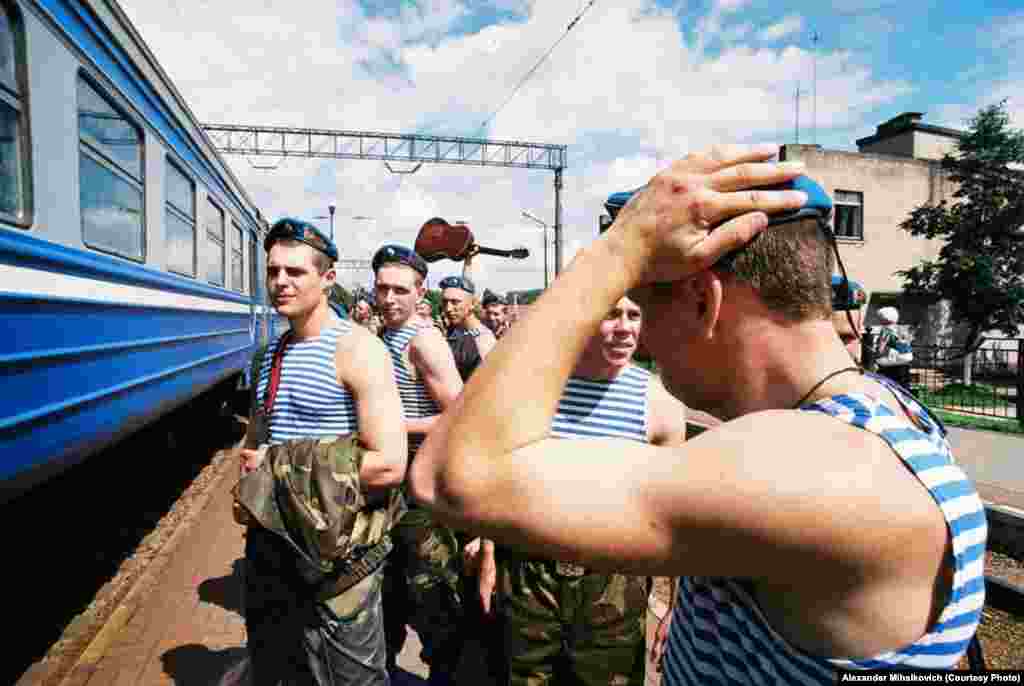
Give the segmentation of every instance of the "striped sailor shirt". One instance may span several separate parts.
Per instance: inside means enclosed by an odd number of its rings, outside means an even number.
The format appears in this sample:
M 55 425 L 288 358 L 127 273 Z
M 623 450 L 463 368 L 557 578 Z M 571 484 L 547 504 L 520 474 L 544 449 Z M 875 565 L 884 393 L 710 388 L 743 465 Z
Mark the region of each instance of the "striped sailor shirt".
M 283 356 L 281 378 L 270 416 L 270 445 L 279 444 L 287 440 L 316 437 L 345 435 L 358 430 L 358 418 L 355 403 L 351 393 L 337 381 L 335 354 L 338 337 L 350 333 L 353 324 L 346 320 L 332 320 L 315 338 L 289 343 Z M 264 402 L 277 343 L 276 338 L 267 348 L 261 365 L 257 389 L 257 399 L 260 404 Z
M 828 685 L 836 683 L 836 670 L 902 668 L 954 669 L 978 627 L 984 602 L 984 556 L 987 528 L 983 505 L 970 481 L 954 461 L 943 428 L 937 425 L 914 399 L 895 384 L 880 376 L 870 376 L 893 391 L 921 424 L 915 427 L 905 416 L 896 415 L 876 399 L 864 394 L 837 395 L 803 407 L 802 411 L 821 412 L 882 437 L 929 492 L 945 518 L 952 544 L 955 571 L 950 596 L 933 628 L 907 647 L 862 659 L 825 658 L 810 655 L 789 644 L 767 621 L 754 597 L 752 586 L 743 579 L 711 577 L 682 577 L 663 666 L 665 686 L 680 686 L 685 684 Z
M 644 442 L 648 441 L 647 401 L 650 373 L 641 368 L 632 365 L 627 367 L 612 380 L 593 380 L 572 376 L 568 379 L 552 423 L 552 436 L 559 438 L 620 438 Z
M 427 417 L 440 414 L 440 410 L 423 381 L 415 376 L 408 358 L 408 347 L 421 328 L 412 324 L 396 329 L 385 329 L 381 336 L 391 356 L 395 377 L 403 408 L 405 418 L 410 419 Z M 425 434 L 409 434 L 408 446 L 410 459 L 425 439 Z

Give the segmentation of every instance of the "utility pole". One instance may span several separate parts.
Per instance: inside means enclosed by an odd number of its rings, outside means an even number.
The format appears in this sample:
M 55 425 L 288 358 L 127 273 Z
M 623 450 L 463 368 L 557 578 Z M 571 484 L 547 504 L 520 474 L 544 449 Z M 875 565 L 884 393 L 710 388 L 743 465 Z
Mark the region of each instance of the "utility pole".
M 812 143 L 817 145 L 816 117 L 817 97 L 817 82 L 816 78 L 817 64 L 817 46 L 820 36 L 816 30 L 812 34 L 813 70 L 812 123 Z
M 556 278 L 560 274 L 562 267 L 562 247 L 563 249 L 561 192 L 563 185 L 562 168 L 556 168 L 554 172 L 555 204 L 555 218 L 554 229 L 555 251 L 555 260 L 554 269 Z
M 524 210 L 522 213 L 523 216 L 537 223 L 542 228 L 544 249 L 544 289 L 547 290 L 549 284 L 548 273 L 548 247 L 547 232 L 550 227 L 547 223 L 528 212 Z

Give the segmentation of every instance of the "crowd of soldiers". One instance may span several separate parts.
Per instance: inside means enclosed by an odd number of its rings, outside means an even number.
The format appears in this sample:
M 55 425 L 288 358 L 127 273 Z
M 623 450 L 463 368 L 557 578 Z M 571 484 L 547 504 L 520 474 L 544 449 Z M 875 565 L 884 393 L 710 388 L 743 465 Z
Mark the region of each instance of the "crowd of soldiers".
M 268 291 L 291 329 L 259 355 L 253 376 L 253 415 L 242 454 L 242 484 L 268 472 L 294 493 L 294 471 L 324 459 L 335 483 L 355 484 L 355 495 L 315 486 L 290 500 L 276 532 L 258 517 L 246 520 L 246 622 L 255 684 L 388 684 L 399 673 L 396 660 L 411 626 L 421 638 L 430 684 L 452 684 L 471 644 L 494 684 L 641 686 L 646 681 L 646 614 L 653 576 L 681 579 L 654 639 L 650 655 L 659 666 L 666 655 L 666 683 L 822 683 L 839 669 L 895 665 L 946 667 L 978 620 L 961 606 L 972 579 L 951 515 L 913 458 L 922 445 L 959 485 L 956 516 L 974 516 L 976 496 L 950 462 L 942 427 L 900 387 L 863 373 L 856 348 L 863 291 L 843 277 L 827 282 L 834 268 L 825 223 L 832 203 L 809 179 L 786 191 L 801 169 L 760 151 L 687 158 L 613 209 L 617 220 L 519 322 L 497 294 L 479 300 L 469 255 L 461 275 L 442 279 L 440 322 L 425 299 L 428 263 L 406 245 L 386 244 L 373 255 L 374 297 L 357 300 L 347 321 L 328 306 L 338 248 L 313 225 L 297 219 L 280 219 L 266 235 Z M 356 523 L 344 557 L 321 555 L 319 575 L 298 564 L 332 532 L 335 509 Z M 691 443 L 686 441 L 687 404 L 709 410 L 726 422 Z M 814 448 L 818 465 L 772 466 L 778 444 L 795 455 L 794 431 Z M 633 363 L 642 328 L 661 372 L 657 376 Z M 888 484 L 881 494 L 855 465 L 864 450 Z M 341 437 L 359 437 L 332 453 L 319 448 Z M 762 230 L 756 254 L 748 259 L 740 249 Z M 949 645 L 930 663 L 920 645 Z M 868 520 L 864 533 L 833 511 Z M 879 444 L 858 444 L 857 433 L 881 437 Z M 772 460 L 740 460 L 764 449 Z M 942 623 L 957 622 L 953 644 Z
M 475 256 L 472 252 L 464 260 L 463 275 L 472 290 L 466 291 L 471 297 L 473 315 L 478 319 L 495 338 L 500 338 L 517 319 L 520 311 L 518 303 L 511 296 L 507 298 L 489 289 L 485 289 L 482 296 L 478 300 L 472 276 L 472 262 Z M 381 329 L 381 319 L 375 305 L 375 294 L 358 288 L 352 297 L 351 320 L 376 334 Z M 445 304 L 435 313 L 430 300 L 425 297 L 416 305 L 416 314 L 422 323 L 434 325 L 447 336 L 455 325 Z

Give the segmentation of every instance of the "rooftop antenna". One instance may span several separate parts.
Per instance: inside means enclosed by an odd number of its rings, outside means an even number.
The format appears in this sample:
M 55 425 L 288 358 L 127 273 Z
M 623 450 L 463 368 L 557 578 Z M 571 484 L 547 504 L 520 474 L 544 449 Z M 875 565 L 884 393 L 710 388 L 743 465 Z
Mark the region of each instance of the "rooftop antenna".
M 816 117 L 817 97 L 816 75 L 817 67 L 817 44 L 820 39 L 819 33 L 815 30 L 812 34 L 813 71 L 812 119 L 812 143 L 817 145 Z

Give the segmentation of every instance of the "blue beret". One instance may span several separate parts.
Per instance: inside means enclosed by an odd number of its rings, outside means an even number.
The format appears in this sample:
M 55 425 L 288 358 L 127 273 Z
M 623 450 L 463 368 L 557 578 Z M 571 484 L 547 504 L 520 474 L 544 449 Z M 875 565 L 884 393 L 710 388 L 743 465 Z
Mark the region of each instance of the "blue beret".
M 486 288 L 482 300 L 482 305 L 485 306 L 492 304 L 506 304 L 504 298 Z
M 335 244 L 313 225 L 302 220 L 291 218 L 282 218 L 273 224 L 266 235 L 264 242 L 264 248 L 267 252 L 275 241 L 286 239 L 300 241 L 325 254 L 333 261 L 338 260 L 338 252 Z
M 473 283 L 469 278 L 458 276 L 448 276 L 441 280 L 438 287 L 442 290 L 450 288 L 458 288 L 470 294 L 475 294 L 475 287 Z
M 623 191 L 611 194 L 605 202 L 605 206 L 610 215 L 613 220 L 617 217 L 618 212 L 625 206 L 634 194 L 642 190 L 642 187 L 631 191 Z
M 808 199 L 805 205 L 801 208 L 769 215 L 769 226 L 781 224 L 806 218 L 819 218 L 826 222 L 831 215 L 833 207 L 832 201 L 822 187 L 809 177 L 802 175 L 784 183 L 759 188 L 765 190 L 798 190 L 807 193 Z M 611 194 L 605 202 L 605 206 L 613 220 L 621 209 L 627 204 L 633 195 L 644 188 L 640 187 L 631 191 L 623 191 Z
M 809 177 L 801 175 L 785 183 L 762 187 L 761 190 L 793 190 L 802 191 L 807 194 L 807 202 L 800 208 L 793 210 L 789 210 L 769 215 L 769 226 L 777 225 L 808 218 L 815 218 L 825 222 L 829 220 L 834 206 L 828 195 L 820 185 Z
M 428 273 L 428 266 L 421 256 L 414 251 L 404 246 L 391 244 L 381 247 L 375 254 L 372 259 L 372 268 L 375 273 L 379 269 L 381 265 L 388 263 L 397 263 L 408 266 L 425 278 Z
M 866 301 L 866 293 L 862 286 L 857 282 L 853 280 L 848 280 L 848 289 L 844 283 L 844 278 L 840 275 L 833 275 L 831 279 L 832 297 L 832 309 L 836 311 L 854 310 L 858 309 L 864 305 Z

